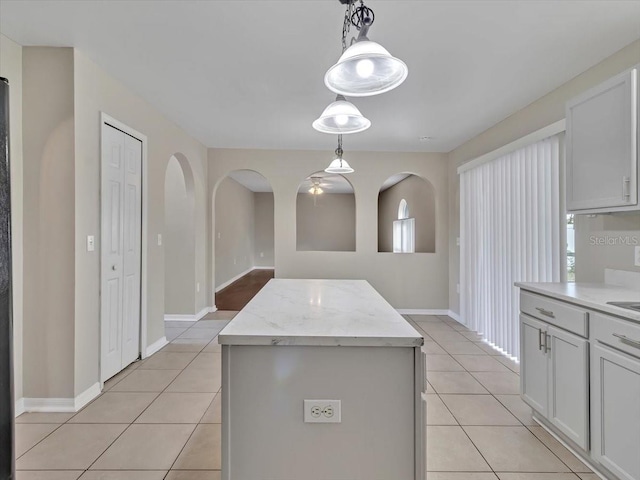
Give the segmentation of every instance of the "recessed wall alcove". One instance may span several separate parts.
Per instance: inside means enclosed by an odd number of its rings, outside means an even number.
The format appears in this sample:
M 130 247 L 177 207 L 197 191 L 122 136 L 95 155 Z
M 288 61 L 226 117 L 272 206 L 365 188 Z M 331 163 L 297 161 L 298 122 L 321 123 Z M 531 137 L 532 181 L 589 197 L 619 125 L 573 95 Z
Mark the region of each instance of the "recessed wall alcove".
M 435 253 L 436 226 L 435 189 L 429 181 L 419 176 L 409 173 L 399 173 L 388 178 L 381 187 L 378 197 L 378 252 L 406 253 Z

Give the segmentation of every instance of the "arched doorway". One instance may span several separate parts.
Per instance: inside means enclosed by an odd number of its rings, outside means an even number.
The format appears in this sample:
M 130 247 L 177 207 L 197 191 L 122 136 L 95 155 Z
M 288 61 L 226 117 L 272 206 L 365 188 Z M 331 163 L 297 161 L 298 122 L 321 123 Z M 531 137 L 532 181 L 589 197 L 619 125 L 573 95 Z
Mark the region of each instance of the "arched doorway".
M 165 311 L 165 320 L 181 320 L 194 319 L 196 312 L 196 290 L 194 286 L 196 277 L 195 266 L 195 196 L 193 172 L 186 157 L 180 154 L 174 154 L 169 160 L 165 174 L 165 226 L 162 242 L 164 247 L 165 269 L 164 295 Z
M 275 274 L 274 233 L 274 203 L 273 190 L 268 180 L 262 175 L 252 170 L 237 170 L 231 172 L 218 183 L 213 196 L 213 209 L 214 215 L 213 228 L 215 304 L 218 310 L 236 311 L 242 309 L 250 300 Z

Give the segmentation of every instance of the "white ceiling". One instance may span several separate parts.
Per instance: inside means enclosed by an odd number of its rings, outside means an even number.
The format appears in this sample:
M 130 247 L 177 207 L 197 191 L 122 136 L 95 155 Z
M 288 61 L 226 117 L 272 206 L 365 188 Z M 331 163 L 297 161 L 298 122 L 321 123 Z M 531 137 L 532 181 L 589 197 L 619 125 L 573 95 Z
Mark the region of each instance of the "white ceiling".
M 353 188 L 349 182 L 341 175 L 335 174 L 329 174 L 325 172 L 316 172 L 303 181 L 299 187 L 299 193 L 307 193 L 313 182 L 312 179 L 318 179 L 322 188 L 328 193 L 353 193 Z M 228 174 L 231 178 L 245 187 L 254 192 L 273 192 L 272 187 L 266 178 L 257 172 L 250 170 L 237 170 Z M 411 174 L 401 173 L 390 177 L 382 184 L 381 192 L 400 182 Z
M 1 0 L 0 31 L 22 45 L 75 46 L 207 146 L 224 147 L 334 150 L 335 137 L 313 131 L 311 123 L 334 97 L 323 85 L 323 73 L 339 58 L 343 8 L 337 0 L 257 1 L 149 1 Z M 431 1 L 367 0 L 377 17 L 369 35 L 409 65 L 409 76 L 404 85 L 384 95 L 352 100 L 374 124 L 367 132 L 345 138 L 345 150 L 404 151 L 449 151 L 640 37 L 640 1 L 456 0 Z M 432 141 L 419 142 L 421 136 L 433 137 Z

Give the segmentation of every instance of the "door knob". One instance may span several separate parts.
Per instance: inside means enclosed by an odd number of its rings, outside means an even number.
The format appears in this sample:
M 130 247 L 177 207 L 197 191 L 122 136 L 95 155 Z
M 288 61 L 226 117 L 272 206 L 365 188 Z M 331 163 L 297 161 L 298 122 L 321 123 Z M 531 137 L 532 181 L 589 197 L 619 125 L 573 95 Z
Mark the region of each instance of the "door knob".
M 117 265 L 113 265 L 112 268 L 113 271 L 117 271 Z

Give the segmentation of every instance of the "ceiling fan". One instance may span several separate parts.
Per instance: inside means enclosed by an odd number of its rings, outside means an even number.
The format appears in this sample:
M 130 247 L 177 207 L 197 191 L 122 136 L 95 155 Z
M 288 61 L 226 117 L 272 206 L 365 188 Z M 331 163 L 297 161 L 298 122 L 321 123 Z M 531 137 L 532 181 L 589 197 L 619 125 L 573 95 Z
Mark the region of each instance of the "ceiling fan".
M 322 177 L 318 177 L 312 176 L 311 178 L 310 176 L 311 187 L 308 191 L 310 194 L 315 195 L 319 195 L 325 192 L 322 187 L 323 186 L 327 187 L 327 184 L 323 184 L 322 181 Z

